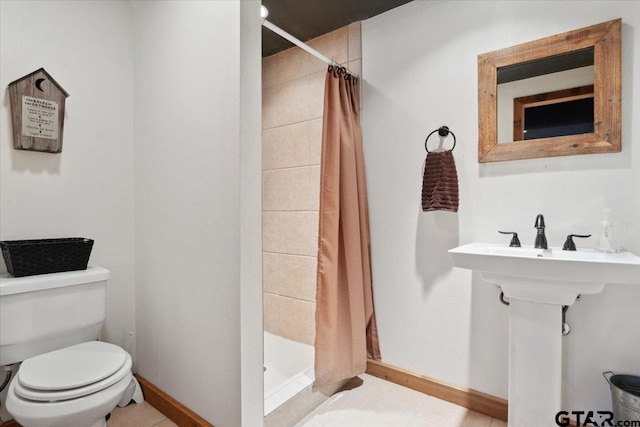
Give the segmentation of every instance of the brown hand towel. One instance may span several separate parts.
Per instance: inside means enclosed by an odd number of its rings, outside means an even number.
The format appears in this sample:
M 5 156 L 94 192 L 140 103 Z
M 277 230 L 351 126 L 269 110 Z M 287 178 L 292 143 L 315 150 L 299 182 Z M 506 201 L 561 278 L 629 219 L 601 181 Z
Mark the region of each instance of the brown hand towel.
M 422 190 L 422 211 L 428 211 L 441 210 L 457 212 L 459 200 L 458 195 L 458 183 L 457 172 L 454 159 L 451 150 L 439 152 L 429 152 L 426 157 L 424 171 Z

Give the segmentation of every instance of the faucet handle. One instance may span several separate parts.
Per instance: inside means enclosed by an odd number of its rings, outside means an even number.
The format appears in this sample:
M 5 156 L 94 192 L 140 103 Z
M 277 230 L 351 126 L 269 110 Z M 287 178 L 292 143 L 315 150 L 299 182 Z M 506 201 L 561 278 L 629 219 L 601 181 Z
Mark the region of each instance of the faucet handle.
M 576 251 L 576 247 L 574 242 L 573 241 L 573 237 L 583 238 L 587 238 L 592 236 L 590 235 L 583 235 L 572 234 L 568 235 L 566 240 L 563 246 L 563 250 L 574 251 Z
M 521 244 L 518 237 L 518 233 L 516 232 L 512 232 L 498 231 L 499 233 L 504 234 L 509 234 L 513 235 L 509 246 L 512 247 L 521 247 Z
M 534 228 L 545 228 L 545 224 L 544 217 L 542 214 L 538 214 L 535 222 Z

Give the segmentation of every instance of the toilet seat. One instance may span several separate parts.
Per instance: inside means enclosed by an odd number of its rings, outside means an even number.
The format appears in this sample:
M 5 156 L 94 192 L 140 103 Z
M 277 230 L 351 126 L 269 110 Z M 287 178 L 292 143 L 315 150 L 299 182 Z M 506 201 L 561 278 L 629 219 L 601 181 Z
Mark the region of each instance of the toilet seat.
M 132 376 L 129 371 L 120 381 L 98 392 L 74 399 L 55 402 L 37 402 L 19 397 L 15 392 L 15 385 L 18 381 L 12 381 L 7 392 L 6 407 L 9 412 L 19 424 L 28 427 L 106 427 L 105 416 L 116 406 L 132 380 Z
M 54 402 L 79 398 L 102 390 L 118 382 L 130 373 L 132 365 L 131 357 L 126 351 L 112 344 L 96 341 L 91 341 L 37 356 L 23 362 L 16 376 L 14 383 L 14 390 L 17 396 L 33 401 L 44 402 Z

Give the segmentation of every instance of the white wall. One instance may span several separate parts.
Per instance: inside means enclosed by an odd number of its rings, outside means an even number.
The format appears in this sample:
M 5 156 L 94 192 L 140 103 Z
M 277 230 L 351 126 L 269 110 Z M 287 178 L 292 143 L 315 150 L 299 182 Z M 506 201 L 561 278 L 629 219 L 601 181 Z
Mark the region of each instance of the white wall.
M 549 244 L 559 247 L 568 233 L 597 233 L 602 207 L 613 207 L 619 243 L 640 255 L 640 148 L 636 142 L 640 134 L 640 69 L 637 65 L 637 53 L 640 42 L 640 9 L 635 2 L 590 1 L 546 2 L 514 1 L 425 2 L 415 1 L 362 23 L 364 89 L 363 126 L 371 218 L 374 291 L 383 360 L 425 375 L 506 398 L 508 373 L 508 310 L 498 302 L 499 290 L 468 271 L 453 268 L 446 250 L 471 241 L 509 242 L 497 229 L 517 230 L 524 244 L 533 244 L 535 233 L 533 226 L 536 214 L 545 214 Z M 623 18 L 623 140 L 621 153 L 577 156 L 484 164 L 477 164 L 477 54 L 617 18 Z M 606 409 L 611 406 L 608 386 L 600 374 L 604 369 L 640 373 L 639 286 L 608 286 L 601 295 L 585 296 L 567 311 L 572 333 L 564 339 L 563 407 L 572 410 Z M 456 158 L 460 187 L 460 209 L 458 213 L 423 213 L 420 209 L 421 170 L 425 155 L 424 140 L 428 132 L 447 124 L 457 136 Z M 578 247 L 592 247 L 596 238 L 577 242 Z
M 71 1 L 1 1 L 1 55 L 0 82 L 1 86 L 44 66 L 71 95 L 67 102 L 63 152 L 57 155 L 13 150 L 8 91 L 3 91 L 0 143 L 0 239 L 84 236 L 96 239 L 91 262 L 111 269 L 104 339 L 125 346 L 128 331 L 137 330 L 137 366 L 140 373 L 179 401 L 218 426 L 262 425 L 262 368 L 260 158 L 260 24 L 258 1 L 165 2 Z
M 134 328 L 133 157 L 133 56 L 129 46 L 132 34 L 128 2 L 108 1 L 76 2 L 0 1 L 1 32 L 0 82 L 2 101 L 0 107 L 0 240 L 84 236 L 95 240 L 90 263 L 106 267 L 112 272 L 107 291 L 107 308 L 103 339 L 121 345 L 125 345 L 127 333 Z M 10 82 L 34 71 L 43 66 L 70 95 L 66 102 L 64 137 L 62 154 L 53 154 L 14 150 L 11 129 L 9 94 L 6 88 Z
M 240 279 L 241 294 L 240 298 L 241 312 L 241 377 L 242 425 L 248 427 L 261 427 L 263 422 L 264 394 L 262 304 L 262 224 L 261 199 L 262 179 L 261 100 L 261 34 L 260 1 L 245 1 L 240 2 L 241 27 L 240 32 L 240 120 L 239 124 L 240 138 Z
M 136 32 L 134 47 L 135 67 L 135 91 L 136 275 L 137 365 L 140 374 L 216 426 L 239 426 L 241 422 L 241 246 L 240 160 L 246 161 L 253 174 L 242 178 L 248 192 L 241 205 L 254 208 L 253 216 L 242 216 L 243 230 L 255 232 L 253 243 L 260 242 L 259 207 L 259 118 L 257 114 L 260 70 L 256 32 L 241 28 L 241 1 L 175 2 L 142 1 L 133 3 Z M 252 389 L 261 390 L 260 349 L 260 297 L 243 294 L 243 300 L 253 304 L 257 318 L 246 314 L 242 320 L 257 326 L 243 325 L 256 333 L 255 347 L 244 346 L 255 372 Z M 243 292 L 260 292 L 260 259 L 243 271 Z M 253 110 L 243 110 L 243 117 L 252 117 L 246 122 L 240 122 L 241 58 L 250 62 L 242 77 L 250 94 L 243 93 L 243 102 L 254 103 Z M 241 37 L 250 37 L 248 47 L 257 57 L 240 58 Z M 255 260 L 260 250 L 256 246 L 243 248 L 243 261 Z M 259 16 L 256 2 L 250 7 L 242 7 L 243 12 L 251 11 Z M 241 124 L 245 127 L 242 140 L 248 144 L 241 155 Z M 260 408 L 260 399 L 246 402 Z M 259 20 L 248 20 L 245 25 L 259 25 Z
M 0 162 L 0 226 L 2 239 L 15 239 L 84 236 L 95 240 L 90 262 L 112 270 L 108 291 L 107 323 L 104 333 L 107 340 L 124 345 L 126 335 L 133 327 L 133 181 L 133 57 L 128 45 L 132 36 L 128 2 L 99 1 L 90 3 L 66 2 L 19 2 L 3 1 L 1 5 L 2 51 L 0 86 L 6 88 L 8 83 L 41 67 L 45 68 L 70 95 L 66 102 L 66 110 L 63 151 L 59 154 L 13 150 L 8 90 L 2 90 Z

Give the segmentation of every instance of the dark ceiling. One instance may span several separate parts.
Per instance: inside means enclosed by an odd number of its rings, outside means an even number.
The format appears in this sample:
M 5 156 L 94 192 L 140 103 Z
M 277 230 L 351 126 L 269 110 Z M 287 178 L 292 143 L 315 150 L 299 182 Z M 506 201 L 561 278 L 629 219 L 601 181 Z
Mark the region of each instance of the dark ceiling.
M 262 4 L 270 11 L 267 20 L 304 42 L 354 22 L 360 21 L 372 17 L 409 2 L 413 0 L 262 0 Z M 291 43 L 263 27 L 262 32 L 262 57 L 269 56 L 293 46 Z

